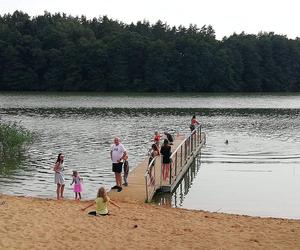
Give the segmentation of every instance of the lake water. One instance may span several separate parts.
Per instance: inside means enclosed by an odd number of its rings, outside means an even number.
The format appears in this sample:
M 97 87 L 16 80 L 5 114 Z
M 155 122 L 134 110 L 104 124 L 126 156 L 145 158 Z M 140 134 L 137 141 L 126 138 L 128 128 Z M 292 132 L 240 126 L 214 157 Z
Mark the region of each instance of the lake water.
M 2 173 L 0 177 L 0 193 L 42 197 L 55 197 L 55 187 L 52 168 L 58 154 L 61 150 L 65 154 L 66 197 L 72 199 L 73 194 L 70 184 L 72 170 L 78 170 L 84 179 L 83 199 L 91 199 L 95 197 L 98 187 L 104 185 L 108 188 L 115 184 L 111 168 L 109 150 L 114 136 L 120 136 L 129 153 L 131 170 L 146 157 L 155 130 L 188 134 L 191 116 L 195 113 L 203 125 L 203 130 L 207 135 L 207 143 L 195 165 L 172 196 L 163 198 L 173 206 L 211 211 L 253 215 L 292 218 L 300 219 L 300 94 L 188 94 L 184 95 L 130 94 L 102 94 L 80 93 L 82 94 L 0 93 L 0 118 L 2 122 L 16 122 L 36 134 L 36 139 L 19 165 Z M 224 143 L 227 138 L 229 144 Z

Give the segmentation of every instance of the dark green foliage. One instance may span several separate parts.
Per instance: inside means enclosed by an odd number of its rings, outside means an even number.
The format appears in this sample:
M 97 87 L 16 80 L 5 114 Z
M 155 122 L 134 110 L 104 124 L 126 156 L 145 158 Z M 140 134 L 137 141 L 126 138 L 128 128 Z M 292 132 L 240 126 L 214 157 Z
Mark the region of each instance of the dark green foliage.
M 0 175 L 8 174 L 14 169 L 19 166 L 24 157 L 23 157 L 26 147 L 33 139 L 33 135 L 22 127 L 15 123 L 0 123 Z
M 210 91 L 214 92 L 225 91 L 240 91 L 255 92 L 278 91 L 300 91 L 300 39 L 291 40 L 284 36 L 271 33 L 261 33 L 257 35 L 235 34 L 218 42 L 215 37 L 215 32 L 211 26 L 204 26 L 199 28 L 195 25 L 191 25 L 187 28 L 183 27 L 170 27 L 165 23 L 158 21 L 152 25 L 145 21 L 127 25 L 104 16 L 98 19 L 88 20 L 83 16 L 79 18 L 58 13 L 53 15 L 45 11 L 44 16 L 31 17 L 22 12 L 16 11 L 12 15 L 8 14 L 0 17 L 0 90 L 67 91 L 169 91 L 173 92 Z
M 13 157 L 15 153 L 19 153 L 22 147 L 27 143 L 31 142 L 33 138 L 33 135 L 23 128 L 15 123 L 6 124 L 2 123 L 0 123 L 0 155 L 3 156 L 7 157 L 11 156 Z

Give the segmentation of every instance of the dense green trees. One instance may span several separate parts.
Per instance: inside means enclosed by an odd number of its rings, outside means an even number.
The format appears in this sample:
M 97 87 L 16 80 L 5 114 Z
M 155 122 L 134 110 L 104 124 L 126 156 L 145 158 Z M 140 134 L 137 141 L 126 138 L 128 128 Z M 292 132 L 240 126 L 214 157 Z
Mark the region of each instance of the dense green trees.
M 75 91 L 226 91 L 248 91 L 252 92 L 273 91 L 300 91 L 300 39 L 293 40 L 281 35 L 277 35 L 273 33 L 261 33 L 256 35 L 240 34 L 234 34 L 220 41 L 216 40 L 214 29 L 210 26 L 204 26 L 199 29 L 195 24 L 188 27 L 171 27 L 160 21 L 152 25 L 145 21 L 130 24 L 126 24 L 110 19 L 106 16 L 88 21 L 85 17 L 74 17 L 63 14 L 52 14 L 45 12 L 43 16 L 31 17 L 22 12 L 17 11 L 12 14 L 0 16 L 0 90 Z

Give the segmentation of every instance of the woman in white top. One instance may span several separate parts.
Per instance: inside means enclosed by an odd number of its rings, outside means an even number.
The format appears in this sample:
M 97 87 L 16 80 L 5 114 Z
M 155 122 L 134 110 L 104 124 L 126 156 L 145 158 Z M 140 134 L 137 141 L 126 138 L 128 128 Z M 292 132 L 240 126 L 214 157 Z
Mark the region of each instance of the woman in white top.
M 64 170 L 63 164 L 64 160 L 64 155 L 61 153 L 59 154 L 53 169 L 55 172 L 55 184 L 57 184 L 57 192 L 56 190 L 57 196 L 57 200 L 65 198 L 63 196 L 63 195 L 65 184 L 65 180 L 63 172 Z

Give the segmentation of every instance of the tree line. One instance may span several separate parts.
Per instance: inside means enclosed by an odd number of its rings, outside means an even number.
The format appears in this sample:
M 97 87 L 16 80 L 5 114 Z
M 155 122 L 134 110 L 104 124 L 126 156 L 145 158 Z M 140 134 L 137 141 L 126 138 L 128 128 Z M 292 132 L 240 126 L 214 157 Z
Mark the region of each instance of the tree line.
M 212 92 L 228 91 L 235 92 L 299 91 L 300 91 L 300 38 L 290 39 L 283 35 L 262 32 L 256 35 L 241 33 L 225 37 L 220 41 L 216 39 L 213 27 L 209 25 L 199 28 L 195 25 L 172 27 L 161 21 L 151 24 L 147 21 L 128 24 L 104 16 L 88 20 L 85 16 L 75 17 L 59 13 L 53 14 L 46 12 L 42 15 L 31 17 L 27 14 L 16 10 L 13 14 L 6 14 L 0 17 L 0 90 L 47 91 L 145 91 L 156 92 L 160 91 L 177 92 L 207 91 Z

